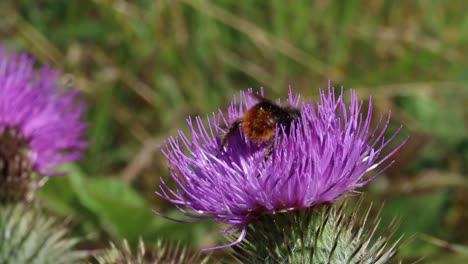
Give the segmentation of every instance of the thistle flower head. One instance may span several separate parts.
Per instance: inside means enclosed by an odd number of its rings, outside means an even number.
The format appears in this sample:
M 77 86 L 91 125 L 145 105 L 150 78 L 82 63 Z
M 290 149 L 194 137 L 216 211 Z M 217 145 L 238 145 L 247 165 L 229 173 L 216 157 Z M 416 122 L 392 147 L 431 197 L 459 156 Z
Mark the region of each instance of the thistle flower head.
M 77 100 L 77 90 L 66 91 L 58 81 L 60 74 L 48 67 L 36 68 L 34 59 L 26 54 L 7 49 L 5 45 L 0 45 L 0 189 L 2 193 L 22 193 L 27 189 L 33 188 L 31 171 L 35 171 L 45 176 L 57 175 L 56 167 L 64 163 L 78 159 L 86 144 L 82 138 L 86 124 L 80 120 L 85 106 Z
M 230 245 L 240 242 L 246 234 L 246 227 L 262 215 L 286 211 L 313 207 L 322 204 L 336 201 L 357 188 L 366 184 L 385 170 L 392 162 L 381 168 L 382 164 L 388 160 L 401 145 L 383 156 L 382 151 L 396 135 L 398 131 L 387 140 L 383 136 L 390 120 L 390 113 L 384 123 L 382 117 L 375 126 L 371 126 L 372 114 L 372 104 L 370 99 L 367 112 L 363 113 L 363 102 L 359 101 L 354 90 L 350 90 L 350 101 L 346 103 L 342 89 L 337 96 L 333 87 L 329 87 L 328 91 L 320 90 L 320 102 L 300 102 L 300 96 L 289 93 L 287 104 L 300 110 L 300 117 L 291 126 L 288 134 L 282 125 L 277 126 L 272 151 L 261 144 L 253 144 L 240 130 L 228 139 L 228 143 L 222 150 L 221 138 L 226 132 L 231 123 L 240 118 L 256 103 L 252 90 L 240 93 L 239 102 L 234 98 L 226 116 L 220 111 L 206 118 L 206 125 L 200 116 L 188 121 L 190 137 L 179 130 L 179 138 L 172 137 L 168 141 L 163 151 L 168 160 L 171 175 L 178 188 L 172 189 L 164 180 L 157 194 L 172 203 L 185 215 L 197 219 L 212 219 L 220 223 L 230 225 L 221 234 L 230 236 L 240 234 L 238 240 Z M 364 176 L 372 169 L 376 172 L 371 178 Z

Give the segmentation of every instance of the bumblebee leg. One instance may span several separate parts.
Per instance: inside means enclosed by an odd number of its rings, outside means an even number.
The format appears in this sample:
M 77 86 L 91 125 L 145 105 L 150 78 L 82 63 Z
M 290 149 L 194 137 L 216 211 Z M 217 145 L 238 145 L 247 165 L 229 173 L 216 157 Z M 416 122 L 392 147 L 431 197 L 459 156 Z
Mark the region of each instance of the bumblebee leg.
M 228 132 L 223 136 L 220 148 L 220 152 L 227 144 L 227 142 L 228 140 L 238 128 L 243 121 L 242 119 L 237 119 L 239 120 L 234 121 L 229 128 Z
M 272 154 L 274 147 L 274 139 L 270 139 L 272 140 L 269 140 L 267 146 L 266 145 L 266 150 L 264 160 L 266 161 Z

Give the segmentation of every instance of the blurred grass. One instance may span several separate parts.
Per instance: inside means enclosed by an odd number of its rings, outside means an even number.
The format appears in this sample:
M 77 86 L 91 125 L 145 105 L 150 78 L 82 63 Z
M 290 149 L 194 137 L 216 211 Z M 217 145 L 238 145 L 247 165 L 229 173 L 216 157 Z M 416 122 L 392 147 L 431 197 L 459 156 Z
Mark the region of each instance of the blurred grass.
M 269 98 L 284 97 L 289 84 L 307 100 L 316 98 L 317 88 L 326 86 L 329 78 L 336 86 L 355 87 L 362 99 L 372 95 L 379 112 L 384 114 L 391 108 L 395 124 L 403 123 L 411 140 L 399 154 L 397 164 L 369 187 L 372 199 L 385 202 L 384 215 L 389 222 L 394 215 L 402 218 L 401 233 L 411 234 L 418 232 L 463 245 L 468 245 L 468 206 L 467 185 L 468 163 L 468 62 L 468 2 L 463 0 L 403 1 L 386 0 L 314 1 L 299 0 L 291 4 L 277 0 L 267 2 L 248 0 L 241 2 L 230 0 L 209 1 L 195 0 L 124 1 L 100 0 L 89 1 L 29 0 L 7 0 L 0 4 L 0 31 L 2 40 L 15 44 L 37 56 L 41 62 L 63 69 L 89 100 L 88 118 L 90 122 L 89 137 L 92 145 L 83 161 L 71 168 L 72 177 L 50 180 L 41 193 L 48 206 L 58 214 L 76 216 L 76 231 L 91 236 L 90 240 L 100 243 L 107 236 L 115 237 L 125 236 L 135 243 L 140 235 L 150 243 L 160 238 L 179 239 L 198 247 L 214 244 L 218 234 L 204 235 L 211 224 L 184 226 L 153 216 L 149 209 L 156 208 L 173 215 L 167 204 L 154 196 L 160 177 L 168 176 L 164 160 L 157 150 L 163 140 L 180 128 L 185 129 L 185 118 L 190 115 L 202 115 L 226 107 L 230 99 L 242 88 L 265 86 Z M 429 263 L 465 263 L 468 257 L 465 253 L 417 238 L 401 253 L 405 260 L 415 260 L 423 255 Z M 115 196 L 115 192 L 129 195 Z

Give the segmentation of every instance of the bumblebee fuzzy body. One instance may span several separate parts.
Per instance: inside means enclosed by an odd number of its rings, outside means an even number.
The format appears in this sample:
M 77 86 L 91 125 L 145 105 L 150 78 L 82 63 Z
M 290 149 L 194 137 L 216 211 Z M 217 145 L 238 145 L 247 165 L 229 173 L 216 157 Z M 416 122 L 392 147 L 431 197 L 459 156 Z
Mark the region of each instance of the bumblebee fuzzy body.
M 229 138 L 239 127 L 241 130 L 248 139 L 256 144 L 261 144 L 267 142 L 271 143 L 274 138 L 277 125 L 283 125 L 285 129 L 286 134 L 289 134 L 290 127 L 293 122 L 298 120 L 300 116 L 300 112 L 299 109 L 287 106 L 287 107 L 280 106 L 265 98 L 255 95 L 251 95 L 257 98 L 260 101 L 252 107 L 245 113 L 243 117 L 232 123 L 228 131 L 222 139 L 222 148 L 226 145 Z

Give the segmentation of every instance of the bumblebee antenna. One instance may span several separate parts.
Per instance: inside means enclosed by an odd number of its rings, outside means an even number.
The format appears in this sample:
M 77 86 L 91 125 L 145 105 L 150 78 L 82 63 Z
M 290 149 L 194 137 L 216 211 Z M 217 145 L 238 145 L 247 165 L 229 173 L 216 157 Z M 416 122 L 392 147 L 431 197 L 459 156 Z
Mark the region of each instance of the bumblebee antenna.
M 275 104 L 274 103 L 274 102 L 269 99 L 266 98 L 257 93 L 250 93 L 249 96 L 253 97 L 253 98 L 258 100 L 260 102 L 267 102 Z

